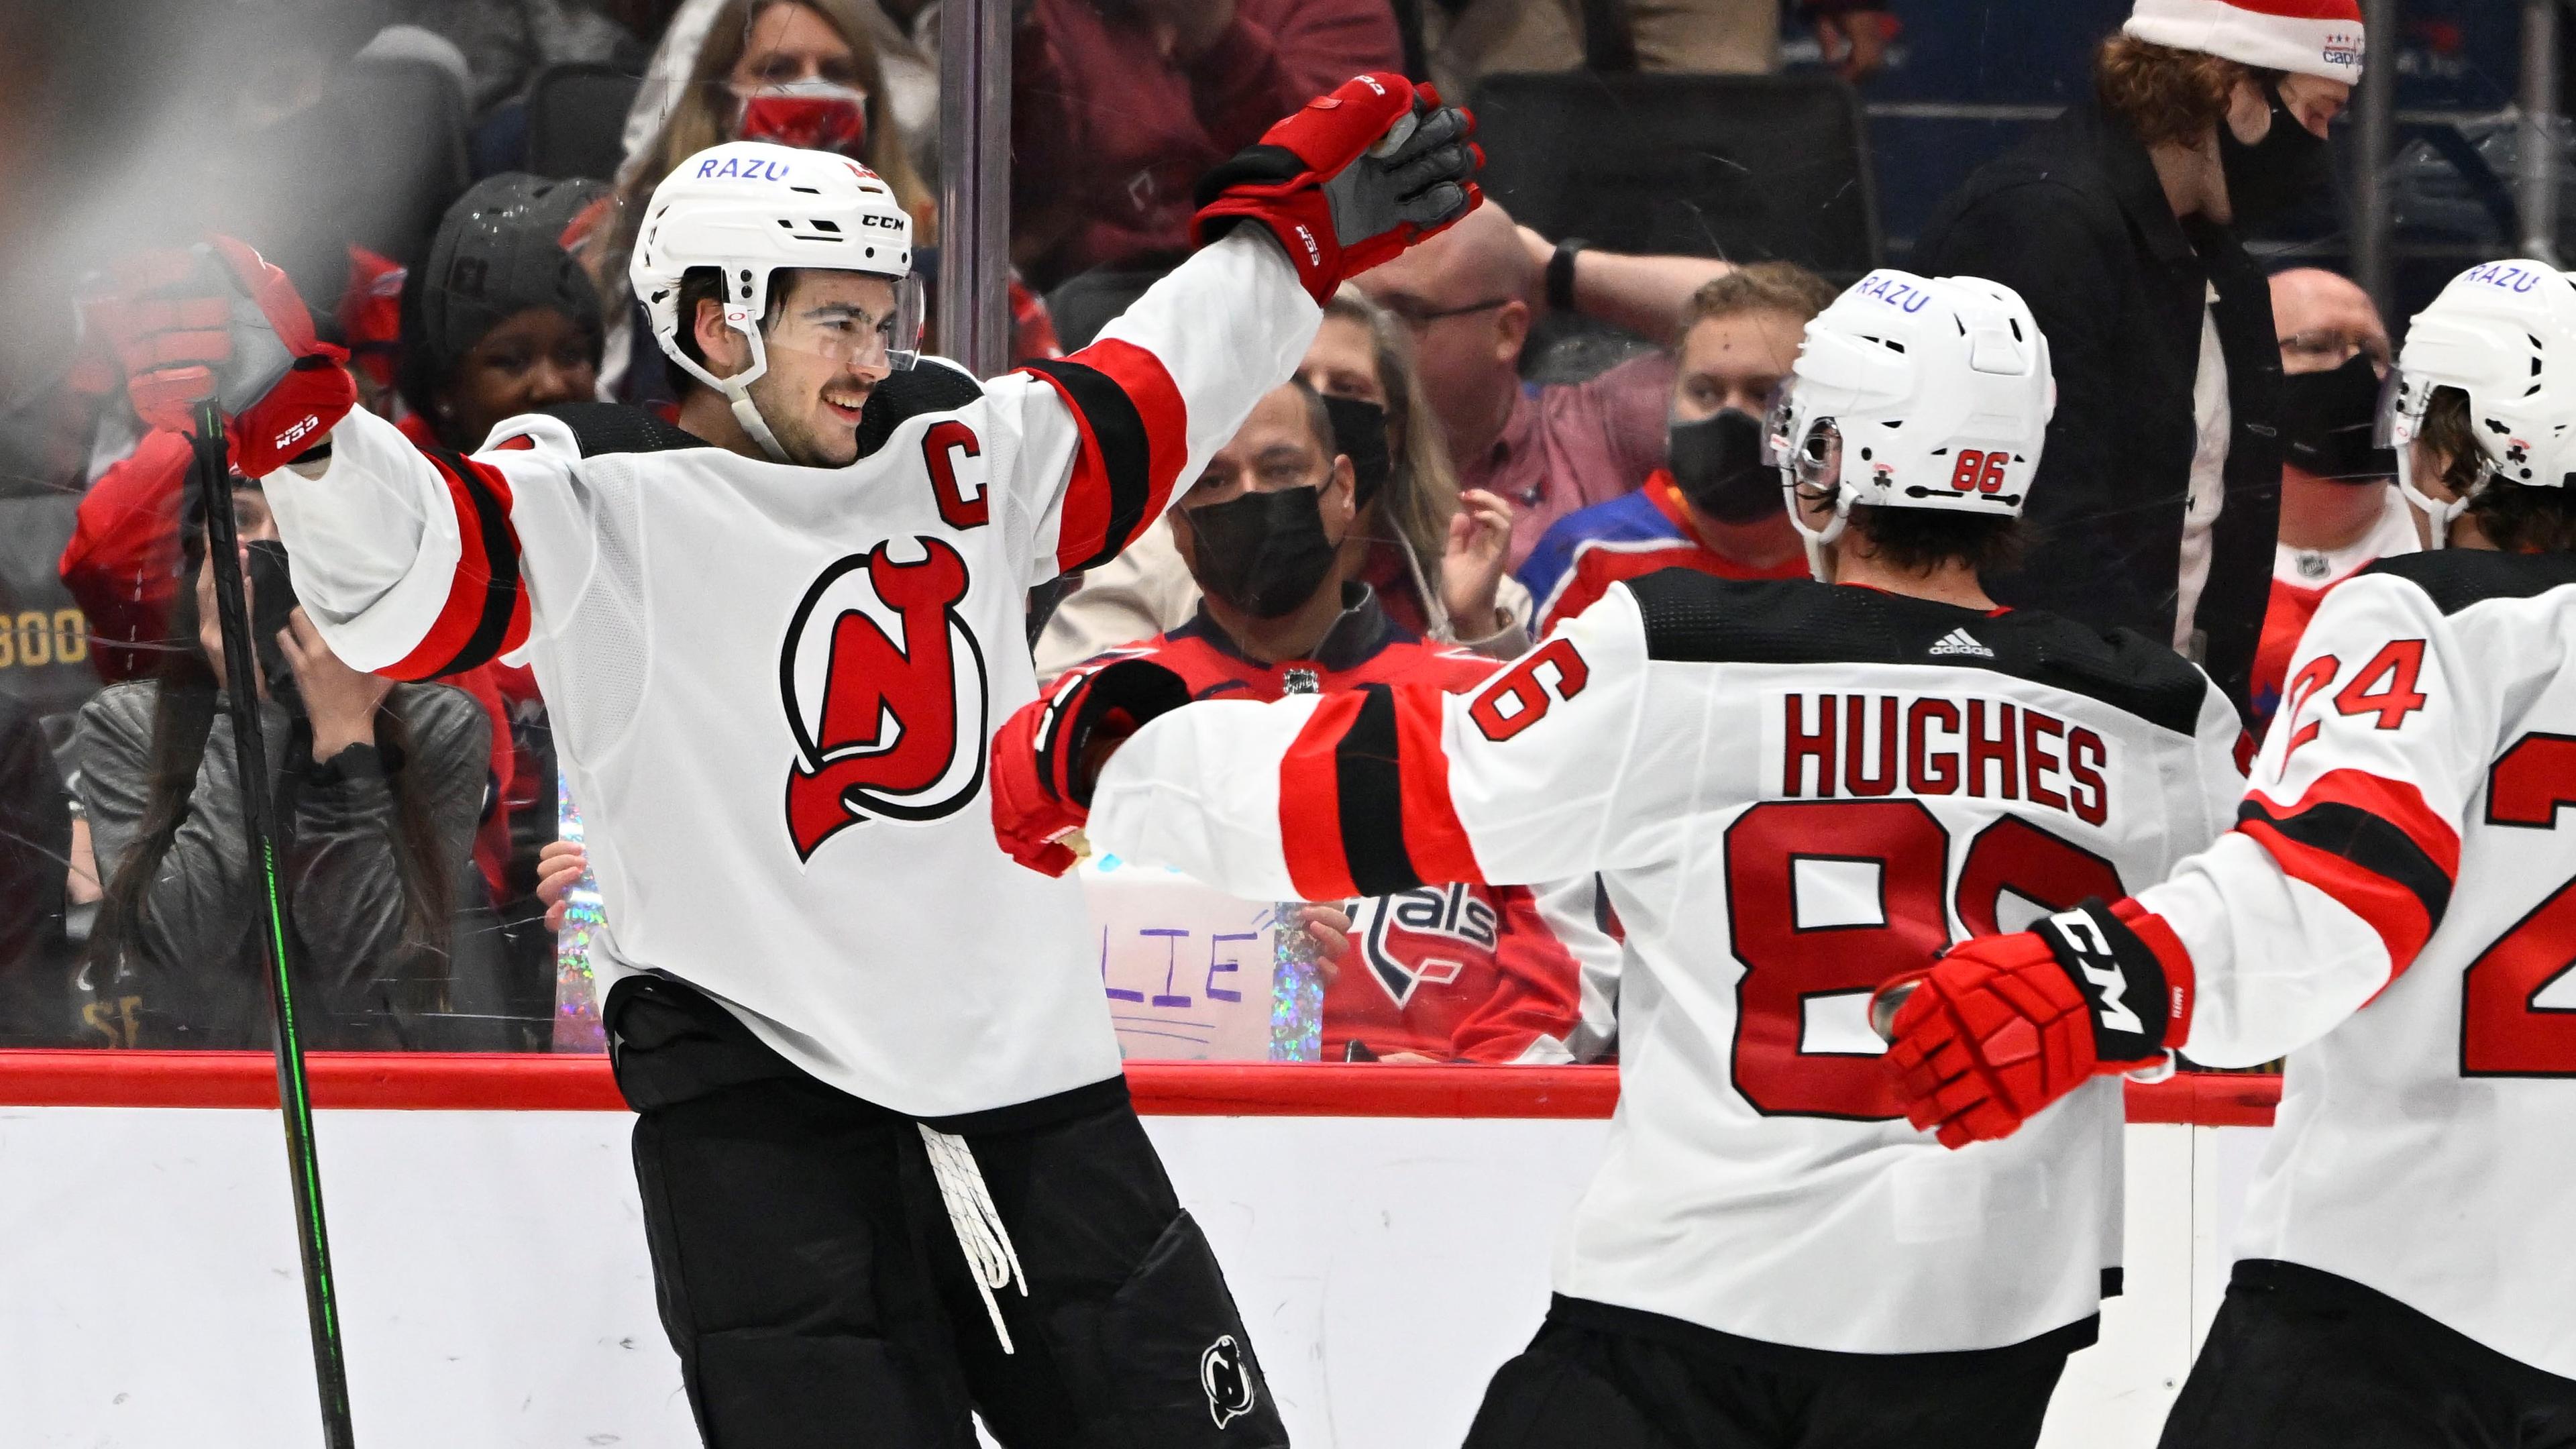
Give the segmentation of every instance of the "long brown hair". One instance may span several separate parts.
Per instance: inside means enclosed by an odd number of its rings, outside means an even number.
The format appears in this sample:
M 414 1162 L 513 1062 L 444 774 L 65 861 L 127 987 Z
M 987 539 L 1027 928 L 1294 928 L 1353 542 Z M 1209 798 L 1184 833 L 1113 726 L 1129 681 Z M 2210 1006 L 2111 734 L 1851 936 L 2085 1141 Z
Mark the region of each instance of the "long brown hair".
M 727 80 L 744 53 L 755 22 L 766 11 L 784 3 L 800 6 L 822 17 L 851 49 L 862 87 L 868 93 L 866 163 L 882 177 L 914 222 L 916 247 L 936 243 L 936 219 L 933 195 L 910 163 L 874 42 L 859 6 L 869 0 L 729 0 L 712 21 L 686 81 L 651 144 L 640 154 L 640 164 L 621 178 L 619 227 L 614 251 L 615 275 L 621 278 L 653 191 L 685 157 L 731 138 L 733 97 Z
M 2125 123 L 2143 146 L 2168 143 L 2194 147 L 2227 116 L 2236 82 L 2256 73 L 2242 64 L 2218 56 L 2156 44 L 2125 34 L 2114 34 L 2097 51 L 2094 76 L 2097 95 L 2104 109 Z
M 194 582 L 207 554 L 203 520 L 192 510 L 182 529 L 182 581 L 173 601 L 168 634 L 180 646 L 167 650 L 153 683 L 155 692 L 145 808 L 125 859 L 99 863 L 106 882 L 91 940 L 91 958 L 106 969 L 95 977 L 103 990 L 142 949 L 141 938 L 150 887 L 189 812 L 219 700 L 219 687 L 207 655 L 195 645 L 200 624 Z M 441 860 L 428 797 L 398 773 L 387 781 L 395 806 L 394 855 L 404 897 L 398 1002 L 424 1012 L 445 1009 L 452 980 L 450 947 L 455 898 L 452 864 Z M 408 725 L 394 704 L 411 685 L 397 685 L 378 712 L 377 743 L 391 758 L 410 756 L 413 744 Z M 289 751 L 286 774 L 292 778 L 303 769 L 303 752 Z M 217 963 L 156 963 L 185 970 Z
M 1422 395 L 1409 332 L 1393 314 L 1378 306 L 1353 286 L 1345 285 L 1326 303 L 1325 314 L 1360 323 L 1371 336 L 1373 362 L 1385 400 L 1391 461 L 1390 477 L 1371 503 L 1379 536 L 1390 534 L 1411 551 L 1434 596 L 1424 600 L 1426 615 L 1439 619 L 1438 581 L 1452 519 L 1460 507 L 1458 478 L 1437 423 Z

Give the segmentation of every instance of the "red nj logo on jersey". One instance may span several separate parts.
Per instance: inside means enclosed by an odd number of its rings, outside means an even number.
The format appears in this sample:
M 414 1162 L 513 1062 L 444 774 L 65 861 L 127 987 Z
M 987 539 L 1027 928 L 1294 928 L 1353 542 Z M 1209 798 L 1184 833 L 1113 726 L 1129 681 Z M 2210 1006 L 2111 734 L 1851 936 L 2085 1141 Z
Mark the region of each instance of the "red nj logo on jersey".
M 923 557 L 907 562 L 894 559 L 889 542 L 836 561 L 810 586 L 788 629 L 779 664 L 782 698 L 802 758 L 792 767 L 786 793 L 787 822 L 800 859 L 808 859 L 835 832 L 873 816 L 917 824 L 953 814 L 982 790 L 989 695 L 981 647 L 956 607 L 969 590 L 966 562 L 952 546 L 934 537 L 913 540 Z

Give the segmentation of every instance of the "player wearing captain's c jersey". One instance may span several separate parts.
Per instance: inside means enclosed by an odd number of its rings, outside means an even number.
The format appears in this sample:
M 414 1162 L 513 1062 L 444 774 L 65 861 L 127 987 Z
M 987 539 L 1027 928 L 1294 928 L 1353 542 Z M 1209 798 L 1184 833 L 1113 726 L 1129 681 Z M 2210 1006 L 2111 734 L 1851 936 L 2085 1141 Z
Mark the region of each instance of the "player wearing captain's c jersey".
M 1524 882 L 1599 871 L 1626 936 L 1619 1005 L 1622 1100 L 1603 1163 L 1559 1241 L 1553 1306 L 1534 1343 L 1495 1375 L 1470 1445 L 1995 1448 L 2033 1443 L 2067 1352 L 2090 1342 L 2119 1251 L 2121 1097 L 2108 1080 L 2022 1145 L 1950 1156 L 1906 1124 L 1865 1016 L 1871 990 L 1943 942 L 2071 903 L 2111 882 L 2150 879 L 2218 831 L 2237 792 L 2235 712 L 2200 672 L 2158 643 L 1991 604 L 1976 579 L 2011 549 L 2052 403 L 2046 343 L 2017 297 L 1990 283 L 1877 271 L 1809 322 L 1783 408 L 1766 424 L 1824 581 L 1723 579 L 1679 568 L 1623 582 L 1471 697 L 1406 683 L 1274 703 L 1190 702 L 1168 671 L 1124 661 L 1021 711 L 996 737 L 996 829 L 1024 858 L 1086 820 L 1093 844 L 1258 898 L 1329 898 L 1447 881 Z
M 1198 251 L 1078 354 L 987 381 L 913 354 L 918 314 L 909 219 L 876 175 L 838 155 L 736 141 L 683 161 L 647 204 L 629 273 L 659 345 L 693 382 L 676 426 L 596 404 L 505 420 L 474 454 L 421 450 L 352 402 L 334 351 L 313 342 L 285 280 L 236 243 L 139 264 L 131 297 L 105 310 L 146 418 L 218 397 L 244 473 L 260 477 L 293 553 L 294 589 L 337 654 L 375 672 L 424 678 L 508 652 L 530 660 L 553 714 L 566 780 L 584 815 L 608 923 L 592 940 L 620 1088 L 638 1112 L 634 1151 L 659 1300 L 701 1432 L 712 1446 L 972 1446 L 977 1416 L 1002 1445 L 1280 1446 L 1286 1438 L 1217 1262 L 1177 1199 L 1128 1100 L 1075 885 L 1026 873 L 995 848 L 984 811 L 989 723 L 1037 694 L 1021 617 L 1028 586 L 1117 555 L 1302 356 L 1338 284 L 1462 216 L 1476 201 L 1468 119 L 1398 77 L 1369 75 L 1316 100 L 1204 181 Z
M 2533 261 L 2473 267 L 2412 322 L 2386 419 L 2404 490 L 2450 547 L 2377 563 L 2328 593 L 2303 637 L 2232 832 L 2132 898 L 2089 902 L 2026 933 L 1968 942 L 1920 977 L 1893 1016 L 1895 1063 L 1914 1119 L 1960 1146 L 2047 1122 L 2050 1103 L 2093 1077 L 2175 1048 L 2220 1067 L 2289 1056 L 2279 1119 L 2244 1212 L 2233 1285 L 2164 1434 L 2168 1449 L 2300 1449 L 2363 1444 L 2408 1449 L 2576 1445 L 2576 1258 L 2567 1251 L 2567 1205 L 2576 1199 L 2576 281 Z

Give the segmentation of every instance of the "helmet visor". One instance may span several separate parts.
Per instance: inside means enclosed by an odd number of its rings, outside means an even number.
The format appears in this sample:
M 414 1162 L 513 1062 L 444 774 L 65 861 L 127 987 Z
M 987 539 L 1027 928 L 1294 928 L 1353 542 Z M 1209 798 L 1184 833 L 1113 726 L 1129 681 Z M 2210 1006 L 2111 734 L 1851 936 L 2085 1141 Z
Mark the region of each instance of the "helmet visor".
M 2411 444 L 2421 422 L 2420 408 L 2410 413 L 2406 405 L 2402 369 L 2391 366 L 2382 378 L 2374 416 L 2371 444 L 2374 449 L 2399 449 Z M 2423 393 L 2429 398 L 2430 388 L 2424 388 Z
M 917 276 L 892 278 L 866 273 L 818 269 L 803 274 L 788 296 L 771 300 L 772 317 L 764 331 L 769 352 L 808 354 L 841 368 L 876 372 L 908 370 L 918 358 L 924 307 L 924 291 Z

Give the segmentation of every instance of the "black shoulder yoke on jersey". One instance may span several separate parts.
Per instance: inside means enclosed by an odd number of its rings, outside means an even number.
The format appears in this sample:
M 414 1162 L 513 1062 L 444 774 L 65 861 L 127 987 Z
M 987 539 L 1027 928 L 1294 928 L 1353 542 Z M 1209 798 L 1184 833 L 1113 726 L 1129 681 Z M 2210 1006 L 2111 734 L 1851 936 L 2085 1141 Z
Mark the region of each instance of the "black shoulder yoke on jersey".
M 909 369 L 891 372 L 874 387 L 864 408 L 857 432 L 858 457 L 872 456 L 902 423 L 919 415 L 962 409 L 983 394 L 982 384 L 951 362 L 924 357 Z
M 1660 660 L 1762 664 L 1838 663 L 1978 668 L 2088 697 L 2175 733 L 2195 735 L 2208 686 L 2207 677 L 2170 650 L 2126 628 L 2097 631 L 2043 610 L 2017 610 L 1997 615 L 1867 588 L 1826 585 L 1804 580 L 1727 580 L 1689 569 L 1667 569 L 1624 582 L 1641 608 L 1649 656 Z
M 668 422 L 647 408 L 615 403 L 583 402 L 554 405 L 539 411 L 564 423 L 573 433 L 582 456 L 711 447 L 715 445 Z
M 2519 554 L 2488 550 L 2447 548 L 2378 559 L 2362 572 L 2392 575 L 2416 584 L 2445 616 L 2490 598 L 2530 598 L 2552 589 L 2576 583 L 2576 553 Z

